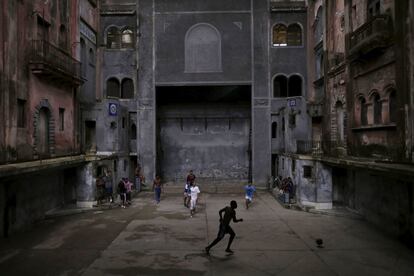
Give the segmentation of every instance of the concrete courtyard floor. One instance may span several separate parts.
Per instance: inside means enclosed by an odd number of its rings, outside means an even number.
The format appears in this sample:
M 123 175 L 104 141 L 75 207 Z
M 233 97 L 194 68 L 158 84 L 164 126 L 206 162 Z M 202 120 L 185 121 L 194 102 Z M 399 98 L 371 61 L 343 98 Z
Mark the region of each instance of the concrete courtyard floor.
M 181 195 L 168 194 L 158 205 L 153 202 L 151 193 L 141 193 L 134 201 L 131 207 L 124 209 L 118 207 L 105 210 L 99 210 L 73 215 L 48 219 L 38 224 L 32 229 L 24 233 L 17 234 L 6 240 L 0 240 L 0 275 L 193 275 L 376 275 L 414 275 L 414 251 L 408 249 L 400 243 L 382 234 L 363 221 L 349 218 L 307 213 L 282 208 L 269 193 L 259 192 L 249 210 L 244 209 L 242 194 L 202 194 L 197 214 L 191 218 L 188 209 L 184 207 Z M 218 210 L 227 205 L 232 198 L 238 201 L 237 217 L 245 219 L 243 223 L 231 224 L 237 235 L 232 247 L 236 254 L 228 255 L 224 252 L 229 236 L 212 249 L 209 257 L 203 251 L 204 247 L 216 237 L 218 226 Z M 324 240 L 324 248 L 317 248 L 315 241 L 318 237 Z

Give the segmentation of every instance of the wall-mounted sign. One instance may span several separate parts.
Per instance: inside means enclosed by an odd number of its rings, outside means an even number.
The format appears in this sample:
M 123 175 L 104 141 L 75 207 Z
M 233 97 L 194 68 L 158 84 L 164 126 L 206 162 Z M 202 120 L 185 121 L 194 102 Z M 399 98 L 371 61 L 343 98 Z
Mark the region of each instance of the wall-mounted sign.
M 95 33 L 87 24 L 82 21 L 80 21 L 80 33 L 82 34 L 92 42 L 96 45 L 96 37 Z
M 110 116 L 117 116 L 117 113 L 118 107 L 116 103 L 109 103 L 108 106 L 108 111 Z
M 288 101 L 288 106 L 291 107 L 295 107 L 296 105 L 296 99 L 291 99 L 289 100 Z

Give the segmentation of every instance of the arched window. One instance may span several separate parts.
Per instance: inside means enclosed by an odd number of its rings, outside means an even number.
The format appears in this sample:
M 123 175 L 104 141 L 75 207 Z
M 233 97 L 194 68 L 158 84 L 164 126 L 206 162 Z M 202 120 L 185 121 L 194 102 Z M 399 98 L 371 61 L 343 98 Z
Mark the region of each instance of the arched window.
M 335 106 L 336 113 L 337 131 L 337 141 L 341 141 L 340 142 L 344 141 L 344 108 L 342 102 L 338 101 Z
M 287 78 L 284 76 L 280 75 L 280 76 L 275 77 L 273 83 L 273 93 L 274 97 L 287 97 Z
M 314 41 L 316 45 L 317 44 L 323 39 L 324 27 L 323 8 L 323 6 L 320 6 L 317 12 L 317 14 L 315 20 Z
M 360 119 L 361 125 L 367 125 L 367 107 L 365 98 L 361 97 L 359 98 L 360 112 Z
M 122 80 L 121 89 L 121 98 L 124 99 L 130 99 L 134 97 L 134 87 L 132 79 L 126 78 Z
M 65 25 L 61 24 L 59 30 L 59 45 L 62 49 L 67 50 L 68 46 L 68 38 L 67 31 Z
M 272 125 L 272 139 L 277 138 L 277 122 L 273 122 Z
M 296 75 L 291 75 L 293 76 L 289 77 L 288 86 L 288 95 L 289 97 L 298 96 L 302 96 L 302 79 L 300 76 Z
M 373 107 L 374 117 L 373 115 L 374 120 L 374 124 L 381 124 L 382 122 L 382 103 L 380 97 L 377 93 L 375 93 L 372 98 L 373 102 Z
M 133 123 L 130 128 L 130 140 L 136 140 L 137 138 L 137 129 L 135 124 Z
M 367 5 L 368 19 L 375 16 L 380 15 L 381 11 L 381 1 L 379 0 L 368 0 Z
M 48 155 L 49 151 L 49 131 L 50 111 L 46 108 L 44 107 L 40 109 L 39 114 L 39 120 L 37 128 L 37 149 L 40 156 Z
M 92 48 L 90 48 L 89 51 L 89 63 L 90 65 L 94 65 L 95 63 L 95 54 Z
M 292 24 L 291 26 L 290 24 L 287 30 L 287 45 L 290 46 L 301 46 L 302 44 L 302 31 L 301 27 L 297 24 Z
M 287 46 L 287 28 L 285 25 L 281 24 L 276 24 L 273 28 L 273 46 Z
M 114 97 L 119 98 L 120 90 L 120 86 L 119 81 L 115 78 L 111 78 L 107 80 L 107 97 Z
M 191 27 L 187 32 L 185 39 L 185 71 L 194 73 L 209 72 L 219 72 L 222 70 L 221 49 L 221 39 L 219 31 L 209 24 L 202 23 Z
M 389 93 L 389 114 L 390 122 L 391 122 L 395 123 L 397 120 L 398 104 L 397 106 L 396 92 L 395 90 L 391 90 Z
M 87 60 L 86 53 L 86 45 L 84 39 L 81 38 L 80 40 L 81 54 L 81 75 L 84 77 L 86 77 Z
M 110 27 L 107 32 L 107 48 L 112 49 L 118 49 L 121 47 L 120 34 L 121 36 L 119 29 L 116 27 Z
M 121 44 L 121 48 L 133 48 L 134 46 L 134 39 L 133 32 L 130 28 L 126 28 L 122 31 Z

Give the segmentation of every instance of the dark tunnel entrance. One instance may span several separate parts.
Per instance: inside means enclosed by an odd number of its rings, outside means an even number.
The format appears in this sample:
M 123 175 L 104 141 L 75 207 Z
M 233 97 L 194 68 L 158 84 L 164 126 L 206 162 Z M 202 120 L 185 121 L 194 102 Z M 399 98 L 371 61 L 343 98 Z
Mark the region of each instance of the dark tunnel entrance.
M 195 86 L 157 87 L 157 171 L 165 181 L 181 181 L 190 169 L 195 172 L 198 181 L 213 181 L 235 182 L 245 181 L 250 177 L 251 163 L 250 151 L 251 137 L 251 86 L 231 86 Z

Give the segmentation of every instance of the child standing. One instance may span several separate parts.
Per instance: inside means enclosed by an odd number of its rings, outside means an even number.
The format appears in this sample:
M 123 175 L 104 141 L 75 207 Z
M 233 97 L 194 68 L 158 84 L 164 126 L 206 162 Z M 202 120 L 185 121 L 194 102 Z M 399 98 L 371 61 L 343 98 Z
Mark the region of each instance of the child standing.
M 256 191 L 254 186 L 250 183 L 247 183 L 249 184 L 245 186 L 245 190 L 246 208 L 247 209 L 249 208 L 249 204 L 251 204 L 253 197 L 255 191 Z
M 191 194 L 190 209 L 190 216 L 192 217 L 196 210 L 197 201 L 198 199 L 198 195 L 200 192 L 199 188 L 198 187 L 194 181 L 193 184 L 190 189 Z

